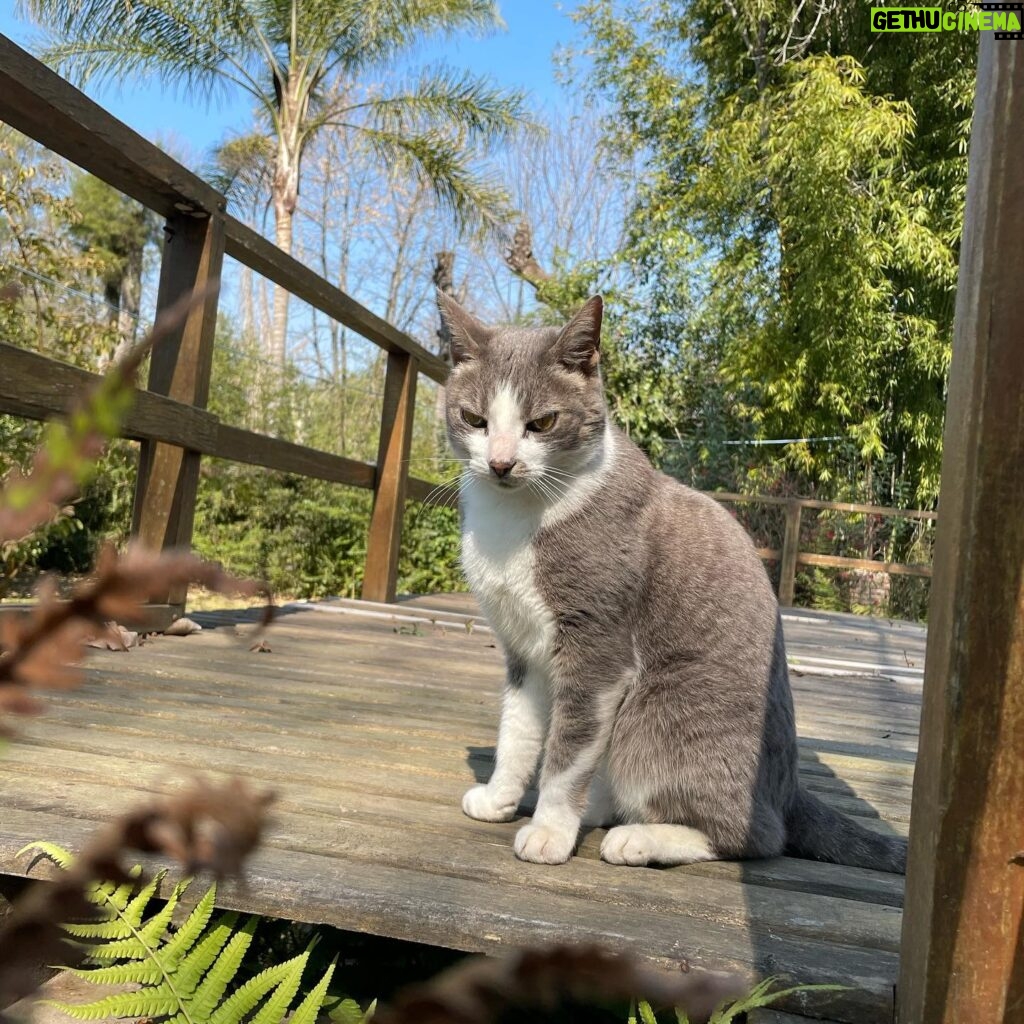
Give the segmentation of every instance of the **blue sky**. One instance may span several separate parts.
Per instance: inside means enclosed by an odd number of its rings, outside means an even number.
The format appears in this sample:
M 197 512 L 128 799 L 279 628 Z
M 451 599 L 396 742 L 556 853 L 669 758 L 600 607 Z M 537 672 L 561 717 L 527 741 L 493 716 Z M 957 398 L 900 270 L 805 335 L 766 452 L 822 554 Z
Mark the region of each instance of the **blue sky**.
M 440 62 L 494 77 L 501 85 L 529 89 L 535 104 L 553 109 L 567 100 L 554 78 L 552 55 L 557 48 L 572 43 L 577 35 L 576 26 L 568 17 L 577 0 L 503 0 L 500 5 L 508 30 L 483 39 L 464 37 L 431 42 L 416 52 L 416 64 Z M 145 87 L 134 84 L 124 88 L 113 86 L 87 88 L 89 95 L 146 137 L 165 139 L 186 162 L 199 163 L 206 150 L 232 130 L 243 130 L 249 122 L 250 107 L 245 97 L 221 97 L 210 105 L 200 102 L 192 103 L 177 94 L 164 91 L 157 83 Z M 0 32 L 30 50 L 39 32 L 25 20 L 15 18 L 13 2 L 0 0 Z

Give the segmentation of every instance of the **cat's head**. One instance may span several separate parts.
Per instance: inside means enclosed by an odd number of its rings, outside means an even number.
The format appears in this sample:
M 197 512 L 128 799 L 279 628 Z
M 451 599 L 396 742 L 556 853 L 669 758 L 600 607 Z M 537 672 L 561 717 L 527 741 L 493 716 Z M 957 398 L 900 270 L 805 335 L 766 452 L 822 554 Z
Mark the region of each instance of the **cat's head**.
M 599 370 L 599 349 L 603 304 L 600 296 L 591 297 L 564 328 L 487 327 L 441 291 L 437 303 L 449 334 L 453 369 L 445 391 L 448 439 L 457 456 L 465 460 L 468 472 L 499 487 L 514 488 L 528 485 L 542 493 L 556 494 L 600 453 L 606 429 L 606 410 Z

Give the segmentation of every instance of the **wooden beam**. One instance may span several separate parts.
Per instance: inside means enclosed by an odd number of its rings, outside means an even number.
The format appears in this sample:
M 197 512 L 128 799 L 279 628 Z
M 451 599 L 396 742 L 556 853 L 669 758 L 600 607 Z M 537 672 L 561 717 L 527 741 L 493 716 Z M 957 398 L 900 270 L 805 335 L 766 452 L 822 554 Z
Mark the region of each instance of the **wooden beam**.
M 799 499 L 787 499 L 785 509 L 785 527 L 780 569 L 778 596 L 779 604 L 784 607 L 792 607 L 795 597 L 795 576 L 799 550 L 802 504 Z
M 198 484 L 200 453 L 194 449 L 145 440 L 141 446 L 133 512 L 133 532 L 149 548 L 188 547 L 191 541 Z M 217 294 L 213 292 L 191 312 L 184 324 L 153 350 L 150 363 L 149 390 L 202 409 L 208 400 L 217 314 Z M 200 221 L 184 214 L 168 219 L 157 302 L 158 312 L 193 290 L 206 288 L 220 279 L 224 249 L 224 223 L 219 215 Z M 186 592 L 184 588 L 168 594 L 167 604 L 184 607 Z
M 365 600 L 389 602 L 395 600 L 402 520 L 404 510 L 414 414 L 417 373 L 416 361 L 407 355 L 391 353 L 388 358 L 377 465 L 374 503 L 372 510 L 362 594 Z
M 83 392 L 98 384 L 100 375 L 15 346 L 0 342 L 0 412 L 38 420 L 47 420 L 63 414 Z M 210 413 L 146 391 L 136 391 L 133 407 L 126 417 L 122 436 L 137 440 L 158 440 L 206 451 L 217 445 L 218 419 Z
M 1024 244 L 1024 45 L 981 32 L 980 51 L 943 456 L 940 509 L 929 620 L 921 740 L 914 784 L 898 1010 L 900 1024 L 995 1024 L 1024 1021 L 1024 514 Z
M 0 119 L 167 218 L 191 210 L 208 213 L 224 209 L 225 198 L 207 183 L 110 114 L 59 75 L 4 36 L 0 34 Z

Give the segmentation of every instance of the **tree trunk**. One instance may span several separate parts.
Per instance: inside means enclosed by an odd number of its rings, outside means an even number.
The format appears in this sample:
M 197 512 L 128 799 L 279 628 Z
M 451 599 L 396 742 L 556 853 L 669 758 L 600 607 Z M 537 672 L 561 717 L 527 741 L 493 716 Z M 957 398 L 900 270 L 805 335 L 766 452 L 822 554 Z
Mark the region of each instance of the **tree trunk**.
M 272 363 L 284 367 L 287 356 L 287 323 L 290 292 L 275 284 L 273 295 L 273 313 L 271 337 L 268 355 Z M 275 242 L 287 254 L 291 254 L 293 235 L 293 213 L 287 202 L 275 194 L 274 200 L 275 218 Z

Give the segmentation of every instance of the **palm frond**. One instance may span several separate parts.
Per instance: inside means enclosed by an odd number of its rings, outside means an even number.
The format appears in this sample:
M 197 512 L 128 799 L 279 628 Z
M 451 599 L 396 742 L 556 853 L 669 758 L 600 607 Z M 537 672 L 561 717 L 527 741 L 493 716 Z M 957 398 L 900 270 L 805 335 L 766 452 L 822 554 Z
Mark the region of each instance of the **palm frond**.
M 332 59 L 328 69 L 340 68 L 350 75 L 388 64 L 415 43 L 433 35 L 449 36 L 457 32 L 468 32 L 479 36 L 505 27 L 495 0 L 364 0 L 358 7 L 358 17 L 352 18 L 348 10 L 342 11 L 345 31 L 336 35 L 332 41 Z M 347 8 L 350 4 L 344 3 L 340 7 Z
M 272 183 L 275 152 L 273 139 L 264 132 L 257 131 L 227 139 L 214 149 L 205 174 L 208 181 L 232 201 L 244 207 L 254 207 L 269 195 Z
M 216 898 L 216 885 L 207 891 L 178 928 L 171 928 L 172 915 L 191 880 L 177 883 L 163 906 L 146 916 L 166 874 L 162 872 L 142 887 L 98 884 L 86 894 L 99 920 L 66 925 L 66 931 L 86 947 L 91 965 L 73 970 L 76 976 L 89 983 L 103 986 L 134 984 L 138 989 L 106 995 L 93 1001 L 79 1004 L 49 1003 L 76 1020 L 112 1020 L 141 1017 L 166 1019 L 171 1024 L 242 1024 L 282 1024 L 301 986 L 310 950 L 237 985 L 237 976 L 259 919 L 251 916 L 238 928 L 238 914 L 228 911 L 212 921 Z M 334 969 L 333 964 L 298 1005 L 294 1019 L 302 1024 L 314 1021 L 324 1001 Z M 45 854 L 66 870 L 73 863 L 70 853 L 52 844 L 33 844 L 29 849 Z
M 452 215 L 459 229 L 482 235 L 502 236 L 503 229 L 515 216 L 508 191 L 492 176 L 475 172 L 471 167 L 465 148 L 440 131 L 427 131 L 416 134 L 399 134 L 361 125 L 343 125 L 357 130 L 382 162 L 399 172 L 411 173 L 432 190 L 440 205 Z
M 83 85 L 93 78 L 120 82 L 155 77 L 169 85 L 210 98 L 218 85 L 233 84 L 247 91 L 265 106 L 272 100 L 260 71 L 260 60 L 270 58 L 260 28 L 243 0 L 219 0 L 214 5 L 197 0 L 140 0 L 131 4 L 98 0 L 78 0 L 74 4 L 55 0 L 21 0 L 20 7 L 48 30 L 43 59 Z
M 361 102 L 335 111 L 328 108 L 323 114 L 324 121 L 340 114 L 351 120 L 355 111 L 362 111 L 372 127 L 395 134 L 416 133 L 431 129 L 447 130 L 462 133 L 469 144 L 485 140 L 501 141 L 524 129 L 537 129 L 527 112 L 525 92 L 503 89 L 486 77 L 442 67 L 424 70 L 418 80 L 399 92 L 385 95 L 371 95 Z

